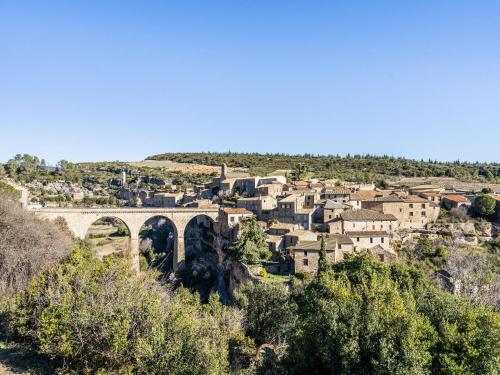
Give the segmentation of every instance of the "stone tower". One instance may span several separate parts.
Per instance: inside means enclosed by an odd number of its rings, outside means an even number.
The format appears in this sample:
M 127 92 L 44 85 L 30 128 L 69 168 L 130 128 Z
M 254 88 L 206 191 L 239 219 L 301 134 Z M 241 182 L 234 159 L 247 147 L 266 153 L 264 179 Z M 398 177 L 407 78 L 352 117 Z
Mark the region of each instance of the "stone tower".
M 121 173 L 121 186 L 124 187 L 126 186 L 126 173 L 127 172 L 123 171 Z
M 224 162 L 221 166 L 221 173 L 220 180 L 221 182 L 227 178 L 226 175 L 227 166 Z

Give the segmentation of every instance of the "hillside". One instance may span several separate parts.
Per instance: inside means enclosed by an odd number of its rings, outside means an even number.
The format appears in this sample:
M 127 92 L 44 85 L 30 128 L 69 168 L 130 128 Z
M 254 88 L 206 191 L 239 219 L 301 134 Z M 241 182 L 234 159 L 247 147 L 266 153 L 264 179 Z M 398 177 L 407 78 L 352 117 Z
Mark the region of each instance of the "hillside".
M 252 174 L 259 174 L 264 175 L 277 170 L 291 170 L 298 164 L 303 164 L 317 177 L 337 178 L 348 181 L 370 182 L 397 177 L 450 177 L 463 181 L 487 183 L 500 183 L 500 163 L 490 163 L 446 162 L 415 160 L 385 156 L 359 155 L 341 157 L 337 155 L 315 155 L 309 154 L 299 155 L 277 154 L 239 153 L 167 153 L 149 156 L 146 160 L 167 160 L 179 163 L 189 163 L 209 165 L 219 165 L 225 162 L 229 167 L 248 168 Z

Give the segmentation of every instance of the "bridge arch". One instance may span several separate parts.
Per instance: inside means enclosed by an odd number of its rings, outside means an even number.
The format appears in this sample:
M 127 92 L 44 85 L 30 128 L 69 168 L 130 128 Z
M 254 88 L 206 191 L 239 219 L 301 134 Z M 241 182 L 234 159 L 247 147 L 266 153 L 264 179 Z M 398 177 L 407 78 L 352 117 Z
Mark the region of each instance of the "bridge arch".
M 169 272 L 175 268 L 173 261 L 175 251 L 178 245 L 178 232 L 176 224 L 173 220 L 165 215 L 159 214 L 147 217 L 139 230 L 138 234 L 139 238 L 140 268 L 143 268 L 143 262 L 147 262 L 147 267 L 154 267 L 165 273 Z
M 85 239 L 89 227 L 97 220 L 104 217 L 115 217 L 121 220 L 128 227 L 130 234 L 130 249 L 129 256 L 134 269 L 139 270 L 139 233 L 143 224 L 152 217 L 158 216 L 162 216 L 170 220 L 175 227 L 176 233 L 175 237 L 177 241 L 174 249 L 173 260 L 174 270 L 185 260 L 185 244 L 184 238 L 186 227 L 192 219 L 199 216 L 208 217 L 215 223 L 218 217 L 218 209 L 214 208 L 180 208 L 174 208 L 67 208 L 27 208 L 39 216 L 51 220 L 61 217 L 65 219 L 68 226 L 75 236 L 81 239 Z
M 131 230 L 129 225 L 126 221 L 115 215 L 103 215 L 90 223 L 85 234 L 84 239 L 90 242 L 91 246 L 97 255 L 101 257 L 116 253 L 121 254 L 129 259 L 131 251 Z

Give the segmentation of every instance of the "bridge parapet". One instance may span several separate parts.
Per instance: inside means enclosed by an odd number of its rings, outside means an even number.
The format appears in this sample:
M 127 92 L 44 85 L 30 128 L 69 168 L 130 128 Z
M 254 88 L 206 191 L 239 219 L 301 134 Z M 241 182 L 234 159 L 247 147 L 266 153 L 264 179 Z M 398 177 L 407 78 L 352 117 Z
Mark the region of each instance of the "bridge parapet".
M 91 225 L 98 220 L 105 217 L 113 217 L 122 220 L 129 230 L 130 234 L 130 255 L 132 263 L 135 269 L 139 270 L 139 233 L 144 223 L 150 219 L 158 216 L 167 218 L 172 222 L 175 233 L 174 260 L 174 270 L 184 259 L 184 232 L 186 227 L 191 220 L 198 216 L 206 216 L 210 218 L 215 222 L 218 221 L 219 209 L 181 208 L 37 208 L 31 209 L 37 216 L 51 220 L 59 218 L 63 218 L 74 235 L 84 240 Z

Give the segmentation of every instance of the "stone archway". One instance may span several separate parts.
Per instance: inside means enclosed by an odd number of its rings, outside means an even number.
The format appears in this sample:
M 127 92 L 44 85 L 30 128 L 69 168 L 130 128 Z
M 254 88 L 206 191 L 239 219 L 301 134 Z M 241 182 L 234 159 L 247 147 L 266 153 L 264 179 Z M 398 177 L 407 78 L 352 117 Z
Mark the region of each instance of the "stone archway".
M 126 258 L 130 257 L 131 247 L 131 231 L 127 223 L 119 217 L 109 215 L 111 216 L 102 216 L 90 223 L 85 234 L 85 238 L 90 244 L 95 253 L 101 258 L 113 254 L 120 254 Z
M 219 291 L 224 284 L 223 259 L 223 255 L 218 243 L 218 239 L 216 229 L 216 223 L 211 217 L 201 214 L 192 217 L 186 224 L 184 231 L 185 263 L 179 276 L 182 280 L 183 285 L 198 292 L 203 301 L 207 301 L 210 294 L 213 290 Z
M 177 227 L 173 220 L 160 214 L 149 217 L 140 228 L 138 233 L 139 241 L 139 248 L 140 268 L 143 269 L 147 261 L 147 266 L 156 268 L 163 273 L 168 273 L 175 269 L 174 260 L 174 254 L 178 245 L 178 238 Z

